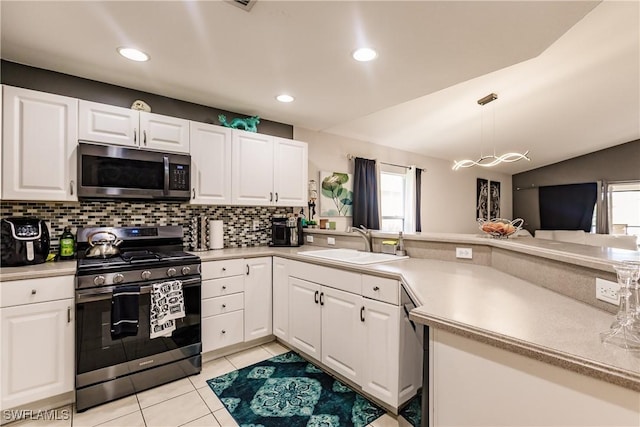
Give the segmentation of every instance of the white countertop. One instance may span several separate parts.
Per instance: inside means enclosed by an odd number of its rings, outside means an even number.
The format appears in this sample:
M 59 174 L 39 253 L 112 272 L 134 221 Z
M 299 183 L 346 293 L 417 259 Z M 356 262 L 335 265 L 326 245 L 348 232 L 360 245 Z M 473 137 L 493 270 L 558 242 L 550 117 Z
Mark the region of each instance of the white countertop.
M 640 391 L 640 353 L 631 353 L 614 346 L 602 345 L 599 340 L 599 333 L 608 330 L 614 315 L 489 267 L 463 263 L 413 258 L 378 264 L 355 266 L 306 257 L 296 254 L 302 250 L 318 250 L 319 246 L 304 246 L 299 248 L 252 247 L 195 252 L 204 261 L 218 260 L 243 257 L 275 256 L 400 279 L 419 307 L 412 311 L 411 318 L 416 322 L 440 328 L 598 378 Z M 25 267 L 3 268 L 0 272 L 0 281 L 16 280 L 57 275 L 74 275 L 76 262 L 68 261 Z M 490 239 L 491 246 L 524 252 L 536 250 L 536 242 L 502 241 Z M 470 242 L 487 242 L 483 237 L 464 237 Z M 542 246 L 539 250 L 548 254 L 555 250 Z M 622 251 L 627 253 L 635 256 L 635 251 Z M 580 258 L 580 254 L 565 255 Z M 592 258 L 585 256 L 592 263 Z

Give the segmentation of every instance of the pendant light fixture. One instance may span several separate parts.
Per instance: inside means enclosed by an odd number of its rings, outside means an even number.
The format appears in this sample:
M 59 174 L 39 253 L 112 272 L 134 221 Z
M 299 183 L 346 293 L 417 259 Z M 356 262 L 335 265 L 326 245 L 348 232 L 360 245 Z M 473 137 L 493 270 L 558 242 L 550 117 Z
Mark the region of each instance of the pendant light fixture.
M 451 168 L 455 171 L 461 168 L 467 168 L 475 166 L 486 167 L 492 167 L 502 163 L 509 163 L 521 160 L 531 161 L 528 156 L 529 150 L 523 153 L 511 152 L 496 156 L 494 147 L 494 155 L 482 155 L 482 151 L 479 159 L 474 161 L 474 160 L 467 159 L 459 161 L 454 161 L 454 166 Z M 498 98 L 497 94 L 492 93 L 476 101 L 480 106 L 484 106 Z M 494 114 L 492 128 L 495 135 L 495 114 Z M 482 124 L 481 135 L 481 143 L 484 132 L 484 127 Z

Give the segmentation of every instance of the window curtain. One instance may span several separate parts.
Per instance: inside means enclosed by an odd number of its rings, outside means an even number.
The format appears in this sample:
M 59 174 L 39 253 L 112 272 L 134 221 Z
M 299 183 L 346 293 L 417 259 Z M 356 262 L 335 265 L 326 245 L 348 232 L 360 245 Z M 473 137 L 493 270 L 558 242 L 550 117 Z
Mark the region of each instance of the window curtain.
M 363 226 L 367 228 L 376 230 L 380 229 L 379 199 L 379 195 L 377 178 L 376 161 L 357 157 L 355 158 L 354 173 L 353 204 L 352 209 L 353 216 L 352 223 L 353 227 L 358 227 Z
M 412 233 L 416 231 L 416 209 L 417 205 L 416 194 L 416 167 L 412 165 L 406 170 L 405 177 L 405 193 L 404 197 L 405 203 L 405 209 L 404 232 Z
M 421 181 L 422 169 L 415 167 L 415 195 L 416 199 L 415 208 L 415 232 L 421 232 Z
M 539 198 L 540 222 L 542 230 L 582 230 L 586 232 L 590 232 L 595 204 L 596 204 L 598 193 L 598 188 L 597 183 L 587 183 L 583 184 L 576 184 L 553 186 L 543 186 L 539 187 Z

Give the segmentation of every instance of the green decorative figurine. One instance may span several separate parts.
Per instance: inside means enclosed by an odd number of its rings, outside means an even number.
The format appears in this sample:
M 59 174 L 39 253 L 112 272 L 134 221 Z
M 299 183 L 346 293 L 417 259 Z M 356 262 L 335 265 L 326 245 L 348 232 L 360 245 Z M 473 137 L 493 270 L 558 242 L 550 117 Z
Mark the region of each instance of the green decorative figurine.
M 235 118 L 229 123 L 227 123 L 226 116 L 221 114 L 218 118 L 220 122 L 223 126 L 228 127 L 235 129 L 239 129 L 251 132 L 257 132 L 257 125 L 260 121 L 260 118 L 257 116 L 247 117 L 243 119 L 239 118 Z

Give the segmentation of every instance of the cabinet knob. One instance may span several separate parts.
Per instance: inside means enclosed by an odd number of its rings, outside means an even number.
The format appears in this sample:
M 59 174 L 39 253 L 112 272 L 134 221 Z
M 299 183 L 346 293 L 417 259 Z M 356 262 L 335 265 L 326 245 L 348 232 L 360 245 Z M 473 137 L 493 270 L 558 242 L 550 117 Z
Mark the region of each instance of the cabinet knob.
M 226 304 L 222 304 L 222 308 L 226 308 Z
M 375 291 L 379 291 L 380 288 L 378 286 L 374 286 L 376 287 L 373 287 L 374 292 Z
M 226 285 L 223 285 L 222 288 L 222 290 L 226 290 Z
M 36 289 L 32 289 L 31 292 L 32 295 L 36 295 L 37 292 Z
M 226 334 L 226 330 L 222 330 L 221 332 L 222 334 Z
M 225 272 L 226 271 L 226 267 L 222 267 L 222 271 Z

